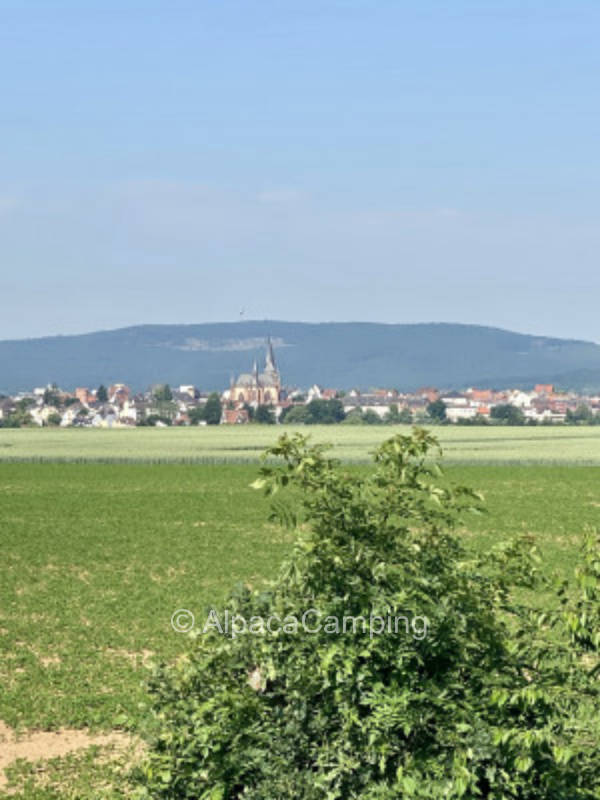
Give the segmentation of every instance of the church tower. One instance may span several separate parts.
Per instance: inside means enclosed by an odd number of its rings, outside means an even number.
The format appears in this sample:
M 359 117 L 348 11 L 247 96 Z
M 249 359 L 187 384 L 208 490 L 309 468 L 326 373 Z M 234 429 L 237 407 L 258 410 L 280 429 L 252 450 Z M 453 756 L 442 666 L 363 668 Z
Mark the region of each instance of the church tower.
M 270 337 L 268 337 L 267 344 L 266 354 L 265 373 L 269 374 L 277 374 L 277 371 L 272 343 Z
M 265 370 L 261 376 L 262 394 L 261 402 L 268 404 L 277 404 L 280 398 L 281 384 L 279 373 L 277 369 L 272 342 L 269 335 L 266 347 Z
M 281 394 L 281 382 L 279 372 L 277 368 L 272 341 L 269 336 L 266 343 L 265 366 L 264 372 L 259 373 L 257 362 L 255 358 L 252 368 L 252 372 L 240 375 L 230 388 L 230 396 L 234 402 L 242 404 L 247 403 L 254 405 L 264 404 L 269 405 L 278 405 Z

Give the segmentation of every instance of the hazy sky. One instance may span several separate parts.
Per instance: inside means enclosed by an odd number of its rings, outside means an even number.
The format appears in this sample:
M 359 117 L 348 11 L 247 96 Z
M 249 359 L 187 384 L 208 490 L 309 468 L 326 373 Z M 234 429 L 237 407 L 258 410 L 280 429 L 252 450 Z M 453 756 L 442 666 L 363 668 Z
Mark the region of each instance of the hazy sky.
M 200 322 L 257 318 L 301 320 L 454 321 L 495 325 L 522 331 L 600 340 L 600 2 L 594 0 L 140 0 L 0 0 L 0 339 L 77 332 L 149 322 Z

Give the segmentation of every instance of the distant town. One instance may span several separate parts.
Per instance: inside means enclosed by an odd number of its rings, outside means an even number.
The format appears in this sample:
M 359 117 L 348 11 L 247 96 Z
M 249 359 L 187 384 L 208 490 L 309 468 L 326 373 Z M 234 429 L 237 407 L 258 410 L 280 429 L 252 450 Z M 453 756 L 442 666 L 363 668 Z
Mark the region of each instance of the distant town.
M 262 370 L 255 359 L 250 371 L 233 378 L 225 391 L 202 392 L 193 384 L 172 387 L 165 383 L 155 385 L 143 393 L 135 393 L 124 383 L 77 388 L 67 391 L 53 384 L 8 396 L 0 396 L 0 427 L 11 428 L 26 426 L 99 428 L 162 427 L 167 426 L 261 424 L 451 424 L 474 425 L 600 424 L 600 393 L 585 395 L 561 390 L 552 384 L 540 383 L 528 390 L 508 388 L 496 389 L 465 388 L 464 392 L 426 386 L 408 393 L 396 388 L 375 388 L 368 391 L 351 390 L 347 391 L 315 384 L 305 389 L 283 386 L 272 344 L 268 339 Z

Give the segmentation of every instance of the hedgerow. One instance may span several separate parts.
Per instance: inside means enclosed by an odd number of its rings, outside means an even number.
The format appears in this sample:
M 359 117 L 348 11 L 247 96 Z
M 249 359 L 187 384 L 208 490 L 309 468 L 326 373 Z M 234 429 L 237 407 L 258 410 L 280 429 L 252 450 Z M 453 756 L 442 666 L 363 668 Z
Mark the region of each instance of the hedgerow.
M 588 538 L 574 586 L 553 583 L 539 571 L 539 558 L 526 539 L 502 544 L 481 556 L 469 552 L 455 526 L 467 513 L 481 511 L 482 499 L 468 488 L 450 486 L 434 460 L 438 442 L 428 433 L 416 428 L 410 436 L 396 435 L 375 451 L 373 468 L 367 475 L 348 471 L 301 435 L 283 436 L 265 455 L 282 463 L 265 462 L 255 486 L 274 496 L 274 518 L 299 530 L 293 554 L 266 592 L 242 586 L 228 599 L 227 611 L 247 620 L 275 615 L 282 620 L 314 608 L 323 618 L 366 617 L 427 619 L 426 636 L 416 636 L 414 629 L 376 634 L 360 625 L 338 634 L 322 630 L 226 636 L 214 628 L 197 634 L 190 656 L 156 670 L 151 682 L 155 734 L 144 770 L 142 796 L 160 799 L 246 800 L 390 800 L 394 798 L 487 798 L 491 800 L 600 798 L 600 716 L 598 712 L 600 561 L 597 539 Z M 551 612 L 541 613 L 534 601 L 540 591 L 555 593 Z

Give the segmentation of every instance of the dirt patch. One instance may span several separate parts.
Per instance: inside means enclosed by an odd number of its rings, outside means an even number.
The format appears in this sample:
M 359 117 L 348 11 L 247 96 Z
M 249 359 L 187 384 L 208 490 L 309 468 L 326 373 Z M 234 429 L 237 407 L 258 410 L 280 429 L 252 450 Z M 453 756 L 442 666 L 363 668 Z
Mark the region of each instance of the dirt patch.
M 34 731 L 17 737 L 12 729 L 0 720 L 0 790 L 7 782 L 4 769 L 20 758 L 33 762 L 65 756 L 78 750 L 86 749 L 91 746 L 98 746 L 103 747 L 112 746 L 121 750 L 132 747 L 133 741 L 129 735 L 121 732 L 115 732 L 93 735 L 83 729 L 61 729 L 53 732 L 43 731 Z
M 71 573 L 75 575 L 78 579 L 85 583 L 89 585 L 91 576 L 89 571 L 84 569 L 76 568 L 71 568 Z
M 46 668 L 52 666 L 58 665 L 62 663 L 60 657 L 56 655 L 51 656 L 38 656 L 39 663 Z
M 124 658 L 130 662 L 134 668 L 140 664 L 144 667 L 148 666 L 155 652 L 144 648 L 141 652 L 130 651 L 123 649 L 105 648 L 104 652 L 109 655 Z

